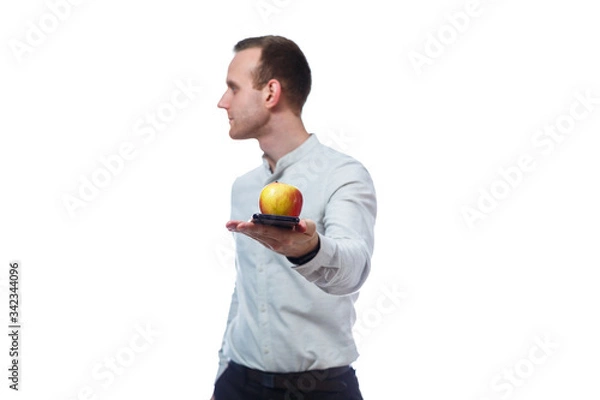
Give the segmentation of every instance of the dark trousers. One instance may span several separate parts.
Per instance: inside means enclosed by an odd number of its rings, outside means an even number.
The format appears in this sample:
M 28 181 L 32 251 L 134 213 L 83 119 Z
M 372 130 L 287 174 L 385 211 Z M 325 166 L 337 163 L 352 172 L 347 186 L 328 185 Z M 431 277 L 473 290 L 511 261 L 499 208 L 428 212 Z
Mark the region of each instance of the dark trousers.
M 230 362 L 226 369 L 215 383 L 214 400 L 363 400 L 360 391 L 358 381 L 355 375 L 355 371 L 352 367 L 338 368 L 323 370 L 308 371 L 303 373 L 283 374 L 277 373 L 265 373 L 247 368 L 243 366 Z

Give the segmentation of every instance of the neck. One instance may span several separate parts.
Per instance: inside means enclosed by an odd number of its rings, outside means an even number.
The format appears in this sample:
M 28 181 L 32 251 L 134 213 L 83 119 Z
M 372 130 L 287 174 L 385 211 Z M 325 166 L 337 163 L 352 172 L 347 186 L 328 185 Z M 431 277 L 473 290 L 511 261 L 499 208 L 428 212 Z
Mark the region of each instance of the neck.
M 269 164 L 271 171 L 275 171 L 275 166 L 278 160 L 301 145 L 310 136 L 299 117 L 294 117 L 275 123 L 269 128 L 268 132 L 258 137 L 259 145 L 265 156 Z

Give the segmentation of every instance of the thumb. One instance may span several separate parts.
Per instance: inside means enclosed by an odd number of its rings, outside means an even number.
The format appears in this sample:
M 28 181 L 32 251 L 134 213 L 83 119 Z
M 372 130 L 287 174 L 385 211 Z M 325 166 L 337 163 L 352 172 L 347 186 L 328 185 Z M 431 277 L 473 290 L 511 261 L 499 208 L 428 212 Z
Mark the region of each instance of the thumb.
M 315 222 L 309 219 L 303 219 L 301 220 L 300 220 L 299 224 L 294 227 L 296 232 L 301 233 L 308 234 L 306 235 L 312 236 L 316 230 L 316 226 Z

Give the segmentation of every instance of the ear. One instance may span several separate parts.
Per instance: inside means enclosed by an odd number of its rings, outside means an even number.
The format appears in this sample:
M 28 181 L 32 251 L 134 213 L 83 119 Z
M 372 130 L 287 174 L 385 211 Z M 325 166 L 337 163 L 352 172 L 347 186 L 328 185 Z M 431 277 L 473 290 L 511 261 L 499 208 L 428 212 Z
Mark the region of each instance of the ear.
M 276 79 L 270 79 L 267 83 L 263 89 L 264 98 L 265 102 L 265 106 L 270 109 L 274 108 L 280 102 L 282 89 L 280 82 Z

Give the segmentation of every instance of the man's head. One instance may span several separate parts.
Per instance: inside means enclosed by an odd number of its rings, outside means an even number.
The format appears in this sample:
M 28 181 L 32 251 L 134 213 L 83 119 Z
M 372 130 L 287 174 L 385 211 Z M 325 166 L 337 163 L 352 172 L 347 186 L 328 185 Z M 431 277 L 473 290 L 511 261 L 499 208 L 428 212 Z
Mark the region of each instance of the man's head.
M 227 77 L 227 90 L 219 102 L 218 106 L 227 110 L 231 125 L 230 136 L 236 139 L 258 137 L 267 125 L 274 112 L 290 112 L 296 117 L 300 116 L 311 88 L 311 72 L 305 56 L 296 44 L 290 40 L 279 36 L 265 36 L 244 39 L 234 46 L 235 55 L 229 67 Z
M 310 92 L 312 82 L 311 71 L 307 61 L 301 49 L 292 41 L 280 36 L 264 36 L 244 39 L 236 44 L 234 48 L 235 53 L 248 49 L 255 48 L 261 49 L 260 62 L 253 72 L 253 81 L 255 89 L 262 89 L 272 78 L 280 82 L 285 99 L 296 114 L 300 115 L 302 109 Z

